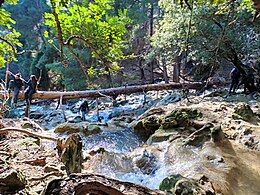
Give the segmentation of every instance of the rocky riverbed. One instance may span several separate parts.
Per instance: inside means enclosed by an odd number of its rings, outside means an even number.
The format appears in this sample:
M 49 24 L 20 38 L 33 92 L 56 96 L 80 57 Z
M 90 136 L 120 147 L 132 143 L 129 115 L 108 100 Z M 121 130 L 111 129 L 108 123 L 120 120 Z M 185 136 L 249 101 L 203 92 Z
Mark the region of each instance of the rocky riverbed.
M 31 132 L 41 136 L 56 138 L 51 140 L 11 130 L 1 134 L 0 147 L 1 184 L 0 189 L 1 193 L 37 194 L 43 193 L 48 183 L 56 179 L 68 179 L 66 164 L 58 150 L 56 140 L 65 140 L 71 135 L 76 133 L 80 135 L 82 144 L 82 163 L 81 172 L 85 174 L 99 174 L 122 181 L 122 185 L 126 182 L 131 182 L 150 189 L 149 194 L 169 193 L 178 194 L 228 194 L 242 195 L 246 194 L 255 195 L 260 194 L 260 167 L 259 163 L 260 157 L 260 106 L 258 94 L 253 95 L 236 94 L 223 99 L 224 92 L 220 91 L 209 92 L 199 96 L 191 95 L 184 99 L 182 92 L 164 91 L 159 93 L 155 92 L 118 97 L 116 103 L 104 98 L 100 99 L 98 115 L 102 118 L 101 123 L 97 117 L 96 102 L 90 102 L 91 109 L 86 121 L 81 121 L 80 116 L 77 111 L 79 102 L 73 101 L 64 102 L 62 106 L 58 107 L 56 102 L 46 102 L 32 105 L 30 119 L 23 117 L 23 103 L 13 112 L 12 118 L 4 118 L 1 125 L 2 129 L 15 128 Z

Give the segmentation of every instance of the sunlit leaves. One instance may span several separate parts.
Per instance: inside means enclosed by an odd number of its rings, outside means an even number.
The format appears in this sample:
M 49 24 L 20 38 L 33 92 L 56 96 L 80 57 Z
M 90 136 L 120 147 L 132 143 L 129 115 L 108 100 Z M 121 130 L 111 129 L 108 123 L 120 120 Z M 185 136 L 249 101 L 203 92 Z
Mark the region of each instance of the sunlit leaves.
M 0 35 L 1 38 L 0 43 L 0 68 L 2 68 L 4 67 L 6 62 L 9 61 L 16 60 L 15 57 L 16 47 L 20 47 L 23 45 L 19 42 L 18 37 L 21 35 L 16 30 L 12 28 L 12 25 L 16 23 L 15 22 L 10 16 L 10 12 L 9 14 L 5 9 L 1 8 L 0 9 L 0 30 L 1 28 Z M 7 0 L 3 3 L 8 4 L 13 4 L 17 3 L 17 0 L 12 0 L 14 1 L 8 0 Z
M 180 5 L 174 4 L 170 1 L 159 1 L 160 5 L 162 6 L 165 11 L 163 18 L 159 23 L 159 24 L 153 36 L 152 37 L 152 43 L 153 48 L 159 51 L 160 51 L 160 55 L 165 56 L 169 56 L 178 55 L 184 50 L 186 42 L 190 15 L 186 8 L 182 8 Z M 170 5 L 171 9 L 169 9 L 169 5 Z
M 87 40 L 84 44 L 92 50 L 92 56 L 104 62 L 104 60 L 110 64 L 112 69 L 117 69 L 117 67 L 113 66 L 114 62 L 124 57 L 122 50 L 124 47 L 124 42 L 123 37 L 127 31 L 126 30 L 126 25 L 132 21 L 126 16 L 126 10 L 119 10 L 117 16 L 113 15 L 113 8 L 111 5 L 113 4 L 113 0 L 95 0 L 93 3 L 93 1 L 83 6 L 73 1 L 70 2 L 69 7 L 65 9 L 63 6 L 57 6 L 58 1 L 55 1 L 57 7 L 60 24 L 62 31 L 62 35 L 64 40 L 66 40 L 70 37 L 74 35 L 80 36 Z M 46 13 L 45 16 L 46 21 L 45 24 L 51 28 L 56 34 L 57 32 L 56 24 L 54 17 L 51 13 Z M 71 43 L 76 45 L 76 39 Z

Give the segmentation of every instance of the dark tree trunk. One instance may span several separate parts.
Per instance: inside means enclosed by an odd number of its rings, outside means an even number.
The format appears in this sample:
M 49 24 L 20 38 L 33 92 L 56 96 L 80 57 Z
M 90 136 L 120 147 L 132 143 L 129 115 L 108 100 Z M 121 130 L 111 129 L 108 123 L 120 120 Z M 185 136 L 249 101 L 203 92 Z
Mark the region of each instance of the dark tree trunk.
M 150 69 L 150 83 L 153 84 L 154 82 L 154 60 L 153 60 L 149 63 Z
M 173 71 L 173 82 L 175 82 L 179 83 L 180 81 L 180 69 L 181 61 L 182 57 L 181 56 L 177 56 L 174 64 Z
M 163 74 L 165 83 L 168 84 L 169 82 L 167 70 L 166 62 L 164 58 L 162 59 L 163 67 Z
M 108 67 L 105 67 L 105 70 L 108 72 L 107 77 L 107 82 L 109 85 L 109 87 L 113 87 L 113 81 L 111 75 L 111 73 Z
M 141 82 L 143 85 L 145 82 L 145 76 L 144 69 L 142 65 L 142 61 L 144 60 L 140 59 L 139 60 L 140 76 Z
M 254 72 L 253 73 L 254 69 L 252 67 L 244 65 L 240 59 L 239 58 L 236 52 L 229 43 L 226 43 L 230 51 L 229 56 L 230 54 L 229 58 L 230 60 L 237 69 L 241 72 L 244 86 L 250 93 L 255 91 L 259 91 L 260 89 L 256 87 L 254 83 L 255 83 Z
M 81 138 L 78 133 L 77 135 L 75 132 L 75 134 L 71 134 L 65 141 L 66 142 L 58 141 L 57 147 L 59 156 L 61 160 L 64 164 L 65 165 L 67 174 L 76 173 L 80 173 L 81 171 L 83 161 L 82 152 L 82 142 Z

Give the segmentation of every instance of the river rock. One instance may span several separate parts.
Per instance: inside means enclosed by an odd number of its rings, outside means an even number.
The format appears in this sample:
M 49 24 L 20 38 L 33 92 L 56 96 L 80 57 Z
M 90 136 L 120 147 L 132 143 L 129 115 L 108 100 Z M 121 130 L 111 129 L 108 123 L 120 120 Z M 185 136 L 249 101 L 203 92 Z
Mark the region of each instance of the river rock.
M 71 134 L 72 133 L 76 133 L 80 132 L 85 134 L 86 135 L 96 134 L 101 132 L 101 129 L 99 125 L 97 124 L 93 124 L 88 122 L 72 123 L 67 122 L 62 124 L 61 124 L 56 127 L 54 131 L 57 133 L 67 133 Z
M 134 132 L 142 138 L 142 139 L 147 140 L 160 126 L 160 119 L 156 116 L 150 116 L 146 118 L 138 121 L 136 123 L 133 127 L 134 128 Z
M 133 162 L 134 166 L 138 167 L 143 174 L 154 174 L 154 172 L 158 169 L 157 162 L 156 158 L 152 153 L 148 154 L 147 150 L 144 150 L 142 155 L 141 156 L 135 157 L 133 158 Z
M 0 181 L 1 185 L 0 186 L 0 190 L 1 194 L 14 194 L 18 191 L 24 189 L 27 183 L 27 182 L 23 173 L 12 169 L 10 169 L 1 174 L 0 177 Z
M 204 144 L 203 143 L 210 140 L 211 138 L 211 127 L 213 127 L 213 125 L 209 123 L 205 125 L 205 126 L 189 135 L 184 141 L 184 145 L 200 146 Z
M 172 175 L 164 179 L 161 183 L 159 187 L 160 190 L 172 193 L 172 194 L 181 195 L 211 195 L 215 194 L 213 188 L 208 188 L 208 185 L 206 190 L 197 182 L 195 180 L 189 179 L 184 177 L 179 174 L 175 175 Z M 205 183 L 204 181 L 203 185 Z
M 184 109 L 179 109 L 173 110 L 170 114 L 166 116 L 164 120 L 162 120 L 162 126 L 161 128 L 165 129 L 177 126 L 182 126 L 187 127 L 190 125 L 190 121 L 193 119 L 196 119 L 202 117 L 202 113 L 200 112 L 196 109 L 192 109 L 182 108 Z
M 250 121 L 254 119 L 256 115 L 253 112 L 249 105 L 245 104 L 241 104 L 243 105 L 240 105 L 234 108 L 234 112 L 232 113 L 232 117 L 233 119 L 237 119 L 246 121 Z

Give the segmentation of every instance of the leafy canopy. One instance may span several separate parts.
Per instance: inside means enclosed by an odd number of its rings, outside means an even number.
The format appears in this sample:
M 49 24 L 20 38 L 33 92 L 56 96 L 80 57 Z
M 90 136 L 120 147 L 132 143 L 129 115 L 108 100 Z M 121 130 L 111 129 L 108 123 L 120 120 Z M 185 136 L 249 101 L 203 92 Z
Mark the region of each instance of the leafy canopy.
M 123 36 L 127 33 L 126 25 L 132 21 L 126 15 L 127 9 L 119 10 L 116 16 L 112 6 L 114 2 L 113 0 L 97 0 L 89 2 L 78 3 L 76 0 L 66 1 L 58 1 L 53 0 L 51 1 L 53 12 L 57 12 L 61 30 L 62 32 L 63 46 L 77 45 L 79 40 L 81 40 L 85 46 L 91 49 L 93 57 L 101 61 L 105 65 L 112 69 L 116 70 L 119 68 L 116 62 L 123 58 L 123 53 L 124 43 Z M 49 26 L 59 37 L 59 28 L 57 25 L 57 17 L 55 21 L 55 14 L 51 13 L 45 13 L 46 25 Z
M 12 26 L 13 25 L 16 23 L 10 16 L 10 13 L 5 10 L 5 9 L 1 7 L 0 10 L 0 68 L 2 68 L 4 67 L 6 62 L 9 61 L 16 60 L 15 56 L 16 50 L 16 46 L 20 47 L 23 45 L 19 42 L 18 38 L 20 35 L 20 33 L 15 30 Z M 5 4 L 15 4 L 19 1 L 17 0 L 5 0 Z

